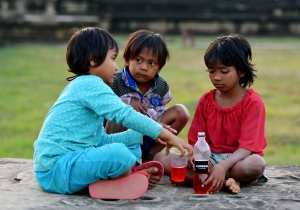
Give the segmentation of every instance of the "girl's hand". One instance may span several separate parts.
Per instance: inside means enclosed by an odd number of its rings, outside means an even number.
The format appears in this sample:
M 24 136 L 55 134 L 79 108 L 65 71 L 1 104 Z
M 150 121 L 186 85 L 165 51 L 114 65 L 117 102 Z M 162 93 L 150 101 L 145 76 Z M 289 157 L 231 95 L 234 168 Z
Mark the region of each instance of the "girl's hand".
M 177 130 L 176 130 L 172 128 L 171 127 L 171 126 L 164 123 L 160 123 L 163 127 L 164 128 L 176 135 L 177 134 Z
M 192 158 L 189 158 L 188 162 L 188 166 L 187 164 L 188 168 L 193 168 L 191 169 L 195 170 L 195 167 L 194 162 Z
M 158 138 L 155 140 L 161 144 L 166 146 L 168 144 L 159 138 Z
M 164 128 L 173 133 L 173 134 L 177 134 L 177 130 L 174 129 L 170 127 L 170 126 L 163 123 L 160 123 L 163 127 Z M 165 142 L 159 138 L 158 138 L 155 140 L 161 144 L 166 145 L 167 145 L 166 142 Z
M 139 102 L 139 100 L 132 98 L 130 101 L 130 106 L 132 106 L 136 111 L 140 112 L 145 115 L 148 115 L 147 112 L 148 111 L 145 105 Z
M 226 174 L 226 170 L 220 163 L 211 168 L 211 172 L 210 176 L 204 183 L 204 185 L 206 185 L 211 182 L 212 184 L 211 188 L 208 191 L 208 193 L 213 194 L 211 193 L 218 192 L 219 192 L 223 186 L 225 179 Z
M 160 140 L 166 143 L 166 155 L 169 155 L 169 151 L 172 146 L 176 147 L 177 148 L 181 151 L 181 157 L 184 156 L 185 152 L 185 149 L 189 150 L 188 151 L 188 155 L 191 159 L 192 158 L 194 153 L 193 151 L 193 147 L 189 144 L 185 142 L 173 134 L 168 130 L 164 128 L 163 128 L 161 132 L 158 137 Z

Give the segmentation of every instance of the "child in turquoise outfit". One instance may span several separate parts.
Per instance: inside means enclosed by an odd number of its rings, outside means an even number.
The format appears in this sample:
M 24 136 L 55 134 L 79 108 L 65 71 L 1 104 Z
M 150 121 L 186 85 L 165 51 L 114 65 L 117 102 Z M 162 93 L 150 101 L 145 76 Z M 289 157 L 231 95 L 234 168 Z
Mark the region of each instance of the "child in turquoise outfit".
M 192 157 L 193 151 L 191 146 L 174 135 L 172 129 L 155 122 L 122 102 L 118 96 L 114 94 L 108 84 L 112 83 L 118 68 L 115 62 L 118 52 L 118 47 L 116 42 L 107 31 L 96 27 L 88 27 L 76 31 L 69 41 L 67 49 L 66 58 L 69 70 L 76 75 L 67 79 L 71 81 L 62 92 L 58 99 L 47 114 L 37 140 L 34 143 L 34 170 L 38 184 L 44 191 L 63 194 L 72 194 L 83 189 L 100 180 L 113 180 L 130 177 L 132 169 L 141 158 L 140 146 L 143 140 L 143 134 L 149 136 L 157 141 L 167 145 L 167 154 L 171 146 L 179 148 L 183 153 L 186 148 Z M 109 135 L 105 133 L 103 122 L 104 118 L 130 128 L 124 132 Z M 151 176 L 151 169 L 147 171 Z

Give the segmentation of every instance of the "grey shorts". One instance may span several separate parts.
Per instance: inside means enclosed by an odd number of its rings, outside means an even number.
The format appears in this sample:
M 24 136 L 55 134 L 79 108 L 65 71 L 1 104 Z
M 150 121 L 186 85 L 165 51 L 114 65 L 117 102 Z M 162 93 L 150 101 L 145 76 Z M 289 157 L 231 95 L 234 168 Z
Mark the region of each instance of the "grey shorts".
M 210 160 L 210 164 L 211 162 L 212 166 L 214 166 L 224 160 L 228 158 L 232 153 L 218 153 L 212 152 L 211 155 Z M 261 185 L 267 183 L 268 179 L 268 177 L 266 175 L 266 169 L 263 174 L 258 180 L 256 183 L 253 184 L 257 185 Z

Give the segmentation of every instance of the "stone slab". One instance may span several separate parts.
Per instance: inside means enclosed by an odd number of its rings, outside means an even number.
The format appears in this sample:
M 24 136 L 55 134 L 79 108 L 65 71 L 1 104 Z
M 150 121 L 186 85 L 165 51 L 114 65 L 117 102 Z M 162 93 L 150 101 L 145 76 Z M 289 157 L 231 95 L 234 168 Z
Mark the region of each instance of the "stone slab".
M 92 199 L 87 192 L 83 192 L 73 195 L 64 195 L 48 193 L 41 190 L 38 186 L 34 177 L 32 159 L 18 159 L 2 158 L 0 161 L 0 210 L 12 209 L 23 209 L 27 210 L 34 209 L 50 210 L 53 209 L 70 210 L 83 209 L 102 209 L 106 210 L 119 209 L 146 210 L 160 209 L 161 210 L 173 210 L 182 209 L 186 210 L 201 209 L 239 209 L 243 210 L 252 209 L 300 209 L 300 166 L 296 165 L 267 165 L 266 171 L 269 178 L 269 182 L 261 186 L 252 186 L 243 187 L 241 193 L 236 195 L 226 192 L 222 192 L 211 195 L 197 195 L 193 193 L 193 188 L 186 186 L 175 186 L 170 183 L 169 177 L 165 176 L 155 188 L 147 191 L 143 196 L 135 200 L 106 201 L 99 199 Z

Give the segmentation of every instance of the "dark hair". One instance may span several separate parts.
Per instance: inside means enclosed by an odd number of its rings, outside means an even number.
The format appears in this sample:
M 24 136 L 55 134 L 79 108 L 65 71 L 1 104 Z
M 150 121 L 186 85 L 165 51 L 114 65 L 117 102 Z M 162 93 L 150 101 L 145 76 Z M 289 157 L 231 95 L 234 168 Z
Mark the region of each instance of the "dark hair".
M 158 33 L 146 30 L 138 30 L 130 35 L 127 43 L 124 50 L 123 57 L 126 63 L 138 56 L 143 49 L 146 49 L 147 51 L 151 51 L 153 54 L 158 56 L 158 61 L 159 69 L 163 69 L 162 68 L 165 64 L 167 59 L 169 59 L 169 51 L 168 51 L 166 43 L 162 36 Z
M 208 68 L 213 67 L 215 63 L 220 62 L 227 66 L 235 66 L 237 71 L 242 71 L 245 75 L 242 77 L 240 77 L 239 84 L 243 87 L 249 87 L 253 84 L 254 80 L 257 76 L 253 73 L 255 72 L 253 63 L 251 65 L 252 57 L 251 47 L 248 42 L 242 35 L 238 34 L 231 34 L 229 35 L 221 36 L 219 37 L 211 43 L 205 53 L 204 58 L 205 63 Z
M 81 29 L 75 29 L 74 33 L 71 37 L 68 44 L 66 55 L 66 60 L 69 68 L 68 71 L 72 72 L 78 76 L 81 75 L 88 74 L 90 62 L 92 59 L 96 63 L 96 67 L 100 66 L 104 61 L 107 55 L 108 50 L 112 49 L 116 49 L 118 54 L 119 49 L 117 44 L 113 37 L 106 30 L 96 27 L 86 27 Z M 67 78 L 67 80 L 71 80 L 77 77 L 76 76 Z

